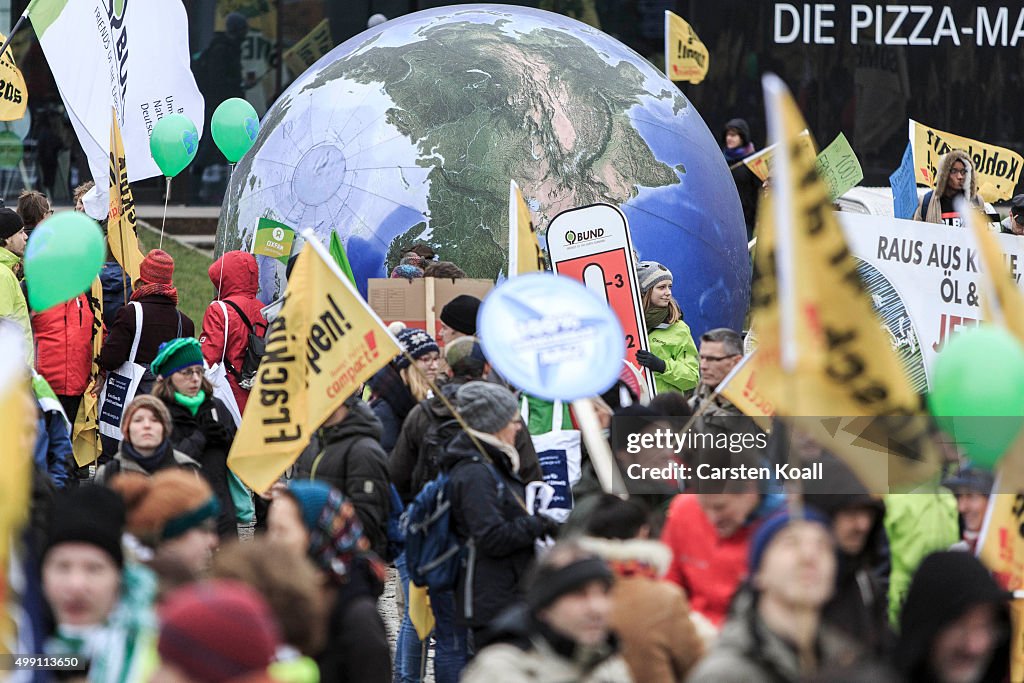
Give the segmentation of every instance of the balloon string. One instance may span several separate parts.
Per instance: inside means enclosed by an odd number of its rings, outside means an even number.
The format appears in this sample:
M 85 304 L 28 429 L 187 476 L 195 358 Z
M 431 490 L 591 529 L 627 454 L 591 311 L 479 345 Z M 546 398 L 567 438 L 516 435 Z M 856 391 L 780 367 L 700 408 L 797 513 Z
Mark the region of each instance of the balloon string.
M 171 176 L 166 176 L 166 184 L 165 201 L 161 226 L 160 240 L 158 248 L 162 250 L 162 244 L 164 236 L 164 232 L 171 185 Z

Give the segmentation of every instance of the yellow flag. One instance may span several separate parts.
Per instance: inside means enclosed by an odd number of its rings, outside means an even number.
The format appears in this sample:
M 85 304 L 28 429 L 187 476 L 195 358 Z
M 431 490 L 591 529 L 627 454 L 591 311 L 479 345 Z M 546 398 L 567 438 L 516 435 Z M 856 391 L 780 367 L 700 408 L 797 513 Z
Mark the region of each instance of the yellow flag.
M 313 432 L 366 380 L 401 352 L 398 344 L 312 234 L 306 232 L 307 240 L 289 280 L 280 314 L 270 325 L 266 335 L 266 352 L 259 369 L 240 428 L 229 455 L 228 466 L 254 491 L 265 492 L 295 460 L 308 443 Z
M 297 77 L 333 48 L 334 44 L 332 39 L 328 20 L 325 18 L 306 35 L 284 53 L 285 62 L 291 72 Z
M 916 181 L 920 184 L 935 187 L 938 160 L 951 149 L 958 149 L 967 153 L 974 163 L 978 193 L 985 201 L 992 202 L 1011 197 L 1024 169 L 1024 157 L 1011 150 L 940 130 L 909 120 L 909 135 L 913 152 Z
M 762 181 L 767 180 L 772 174 L 772 168 L 776 151 L 778 147 L 778 142 L 765 148 L 743 159 L 743 163 Z M 804 129 L 800 134 L 799 141 L 802 152 L 814 158 L 817 153 L 814 142 L 808 130 Z
M 129 183 L 125 160 L 125 154 L 116 112 L 112 109 L 109 164 L 110 176 L 108 242 L 113 255 L 133 284 L 139 277 L 143 255 L 139 249 L 136 222 L 135 204 Z
M 100 448 L 98 425 L 98 397 L 92 394 L 99 368 L 96 361 L 101 351 L 103 339 L 103 298 L 102 285 L 98 277 L 93 280 L 89 297 L 89 303 L 94 317 L 93 330 L 93 361 L 91 371 L 92 379 L 80 403 L 78 416 L 67 416 L 74 421 L 71 439 L 72 447 L 77 465 L 81 467 L 95 462 L 99 456 Z
M 918 481 L 937 472 L 938 453 L 927 432 L 927 420 L 910 418 L 920 414 L 920 402 L 874 312 L 831 205 L 825 185 L 818 176 L 814 156 L 804 153 L 799 138 L 806 125 L 784 83 L 772 74 L 763 78 L 770 133 L 779 144 L 770 194 L 761 205 L 752 289 L 753 326 L 759 333 L 758 387 L 782 416 L 886 416 L 891 419 L 875 421 L 872 434 L 889 423 L 898 434 L 899 458 L 868 440 L 862 420 L 861 446 L 835 443 L 825 429 L 810 435 L 838 451 L 875 493 L 885 491 L 890 483 Z
M 1021 503 L 1024 498 L 1022 494 L 996 493 L 990 496 L 985 522 L 982 529 L 977 551 L 980 561 L 992 572 L 993 577 L 1002 588 L 1011 591 L 1024 591 L 1024 507 Z M 1016 681 L 1024 680 L 1024 649 L 1018 647 L 1024 637 L 1024 600 L 1016 599 L 1011 602 L 1012 637 L 1010 642 L 1019 644 L 1011 649 L 1011 667 L 1009 680 Z M 1000 475 L 993 490 L 1000 491 L 1004 489 Z
M 509 213 L 509 265 L 508 278 L 521 274 L 545 270 L 543 258 L 536 235 L 529 208 L 515 180 L 510 182 Z
M 409 603 L 408 608 L 411 621 L 420 641 L 424 641 L 434 629 L 435 621 L 430 602 L 427 588 L 417 586 L 410 582 L 409 587 Z
M 761 418 L 772 418 L 775 414 L 775 408 L 771 401 L 761 393 L 758 383 L 757 351 L 745 356 L 721 382 L 716 391 L 745 415 L 755 419 L 760 426 L 766 427 L 769 421 Z
M 962 215 L 969 215 L 971 226 L 980 258 L 980 271 L 978 281 L 981 292 L 980 299 L 984 320 L 1004 327 L 1024 344 L 1024 297 L 1014 282 L 995 236 L 989 231 L 986 218 L 977 210 L 968 206 L 962 199 L 958 199 L 955 210 Z
M 667 9 L 665 15 L 665 54 L 666 74 L 673 81 L 685 81 L 695 84 L 701 83 L 708 73 L 709 61 L 709 52 L 690 25 L 682 18 Z
M 23 118 L 27 107 L 28 97 L 27 88 L 23 75 L 16 65 L 12 48 L 8 47 L 0 59 L 0 102 L 0 121 L 14 121 Z M 4 35 L 0 33 L 0 44 L 7 39 Z
M 8 573 L 13 547 L 21 528 L 28 519 L 34 446 L 36 434 L 36 404 L 29 386 L 25 352 L 20 331 L 12 331 L 10 326 L 0 325 L 0 357 L 5 359 L 0 365 L 0 452 L 4 463 L 0 470 L 0 654 L 11 654 L 15 638 L 15 625 L 13 617 L 18 611 Z

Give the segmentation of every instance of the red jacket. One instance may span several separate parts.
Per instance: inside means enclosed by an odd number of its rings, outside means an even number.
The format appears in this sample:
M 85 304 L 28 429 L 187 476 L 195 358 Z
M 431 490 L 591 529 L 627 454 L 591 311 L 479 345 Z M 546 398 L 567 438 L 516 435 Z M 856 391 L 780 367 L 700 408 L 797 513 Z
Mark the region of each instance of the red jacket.
M 90 379 L 93 351 L 93 335 L 94 315 L 89 305 L 87 296 L 83 294 L 75 298 L 41 312 L 33 314 L 31 319 L 32 329 L 35 340 L 35 358 L 36 370 L 46 379 L 56 395 L 77 396 L 84 394 Z M 76 416 L 67 416 L 73 422 Z
M 232 306 L 225 304 L 227 311 L 227 345 L 225 354 L 224 339 L 225 316 L 216 300 L 209 305 L 204 315 L 200 340 L 204 357 L 209 366 L 221 362 L 222 355 L 230 365 L 227 375 L 240 411 L 244 411 L 249 392 L 239 387 L 238 380 L 231 371 L 230 366 L 241 372 L 248 343 L 249 329 Z M 265 333 L 267 322 L 261 312 L 263 305 L 256 297 L 258 289 L 258 267 L 254 256 L 248 252 L 232 251 L 226 253 L 211 265 L 207 273 L 218 292 L 218 300 L 229 300 L 240 308 L 259 334 Z
M 681 585 L 690 601 L 691 608 L 707 617 L 714 625 L 720 627 L 725 620 L 733 594 L 747 574 L 749 544 L 762 519 L 777 507 L 778 500 L 765 500 L 755 513 L 753 519 L 728 538 L 720 538 L 700 507 L 696 494 L 680 494 L 675 497 L 670 506 L 661 539 L 672 551 L 673 557 L 665 578 Z

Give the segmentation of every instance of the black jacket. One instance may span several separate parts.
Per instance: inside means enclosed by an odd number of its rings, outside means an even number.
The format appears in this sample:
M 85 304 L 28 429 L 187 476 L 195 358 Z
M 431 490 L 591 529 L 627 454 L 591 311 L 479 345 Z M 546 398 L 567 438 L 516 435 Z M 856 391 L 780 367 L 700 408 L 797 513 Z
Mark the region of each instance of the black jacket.
M 352 501 L 373 551 L 386 558 L 387 544 L 387 523 L 390 510 L 389 480 L 387 470 L 387 454 L 380 445 L 381 424 L 365 402 L 359 401 L 352 406 L 348 415 L 339 423 L 320 430 L 319 435 L 322 450 L 311 462 L 299 461 L 298 468 L 300 477 L 323 481 L 335 487 Z
M 520 583 L 535 554 L 533 541 L 557 530 L 557 525 L 546 518 L 528 515 L 522 502 L 524 498 L 524 482 L 512 470 L 508 456 L 496 447 L 480 442 L 492 464 L 486 463 L 467 433 L 461 433 L 448 444 L 441 460 L 441 469 L 449 474 L 449 496 L 452 506 L 452 522 L 456 535 L 468 546 L 467 560 L 460 574 L 456 594 L 460 622 L 471 627 L 484 627 L 504 609 L 516 602 L 520 592 Z
M 333 683 L 391 683 L 390 649 L 384 624 L 377 608 L 377 600 L 382 591 L 382 587 L 366 564 L 365 558 L 355 559 L 348 582 L 339 586 L 328 620 L 326 646 L 317 658 L 321 681 Z
M 424 452 L 423 440 L 433 427 L 453 419 L 452 413 L 440 398 L 432 397 L 422 401 L 408 413 L 391 453 L 388 468 L 391 481 L 405 504 L 410 502 L 427 482 L 438 476 L 438 469 L 428 462 Z M 520 457 L 519 478 L 525 482 L 542 480 L 543 476 L 539 461 L 529 433 L 524 424 L 516 436 L 516 448 Z M 439 388 L 449 402 L 454 404 L 456 391 L 468 380 L 454 378 Z
M 225 405 L 217 398 L 209 396 L 200 407 L 195 416 L 186 408 L 175 401 L 165 402 L 172 418 L 173 427 L 170 441 L 173 448 L 189 456 L 200 463 L 202 475 L 210 485 L 218 499 L 220 510 L 218 521 L 218 533 L 222 536 L 237 535 L 237 519 L 228 477 L 227 457 L 236 432 L 230 413 Z
M 195 337 L 195 327 L 193 321 L 178 309 L 170 298 L 158 294 L 139 298 L 143 315 L 143 325 L 136 357 L 136 363 L 147 365 L 155 358 L 162 343 L 178 337 Z M 124 305 L 118 312 L 113 325 L 109 328 L 99 356 L 98 363 L 101 368 L 110 371 L 115 370 L 129 359 L 135 332 L 135 310 L 133 305 Z

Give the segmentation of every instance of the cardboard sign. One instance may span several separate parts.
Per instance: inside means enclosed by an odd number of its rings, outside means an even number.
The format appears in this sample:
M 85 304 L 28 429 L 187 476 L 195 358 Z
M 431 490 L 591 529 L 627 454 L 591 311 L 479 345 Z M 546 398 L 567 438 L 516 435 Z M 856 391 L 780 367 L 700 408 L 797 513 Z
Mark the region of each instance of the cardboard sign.
M 607 302 L 615 313 L 624 331 L 627 361 L 637 367 L 635 359 L 636 351 L 649 348 L 639 286 L 633 259 L 633 250 L 626 217 L 617 207 L 605 204 L 595 204 L 561 212 L 550 222 L 547 233 L 547 243 L 554 273 L 577 280 L 596 292 Z M 655 394 L 653 378 L 649 370 L 641 369 L 651 395 Z
M 408 326 L 428 330 L 436 339 L 440 325 L 440 313 L 443 307 L 457 296 L 464 294 L 483 299 L 495 285 L 490 280 L 478 279 L 419 278 L 411 280 L 403 278 L 370 278 L 368 282 L 368 302 L 372 310 L 387 324 L 400 320 Z
M 863 172 L 858 159 L 844 134 L 840 133 L 834 141 L 819 154 L 816 165 L 819 175 L 827 187 L 830 200 L 834 201 L 861 182 L 863 178 Z

